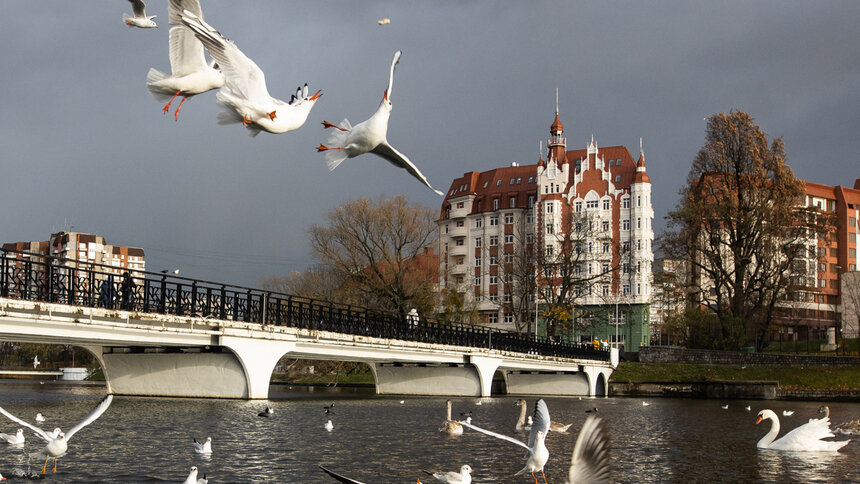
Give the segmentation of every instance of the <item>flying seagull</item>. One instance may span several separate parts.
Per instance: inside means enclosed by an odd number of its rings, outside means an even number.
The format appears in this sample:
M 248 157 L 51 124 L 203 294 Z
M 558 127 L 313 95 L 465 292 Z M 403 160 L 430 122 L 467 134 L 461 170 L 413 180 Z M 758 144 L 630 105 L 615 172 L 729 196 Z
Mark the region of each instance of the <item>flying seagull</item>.
M 146 16 L 145 3 L 141 0 L 128 0 L 132 4 L 134 17 L 124 13 L 123 15 L 123 19 L 126 25 L 130 27 L 147 28 L 157 28 L 157 24 L 152 19 L 157 17 L 156 15 L 150 16 Z
M 303 125 L 316 102 L 321 96 L 321 90 L 309 96 L 307 84 L 299 88 L 288 103 L 273 97 L 268 92 L 264 72 L 232 42 L 192 12 L 185 10 L 181 17 L 182 23 L 191 29 L 216 61 L 225 77 L 225 83 L 216 96 L 216 101 L 222 109 L 218 116 L 219 124 L 241 123 L 248 128 L 249 136 L 254 137 L 264 130 L 271 133 L 277 134 L 295 130 Z
M 393 108 L 390 98 L 393 85 L 393 79 L 395 68 L 401 56 L 401 51 L 396 51 L 391 64 L 388 88 L 385 92 L 377 110 L 370 118 L 353 127 L 346 118 L 338 126 L 326 121 L 322 123 L 325 129 L 335 128 L 325 143 L 316 148 L 318 152 L 325 152 L 325 158 L 329 171 L 333 170 L 343 161 L 348 158 L 353 158 L 365 153 L 372 153 L 384 159 L 397 167 L 404 169 L 441 197 L 445 194 L 432 187 L 426 178 L 408 158 L 390 145 L 387 140 L 387 131 L 391 112 Z
M 199 0 L 169 0 L 168 5 L 169 22 L 172 26 L 169 32 L 169 56 L 171 68 L 170 76 L 151 67 L 147 75 L 147 88 L 156 99 L 169 100 L 163 107 L 164 114 L 168 113 L 172 103 L 180 94 L 182 98 L 174 113 L 174 118 L 178 122 L 178 115 L 182 105 L 189 98 L 195 95 L 222 87 L 225 81 L 224 75 L 215 67 L 214 62 L 207 63 L 203 45 L 196 37 L 193 31 L 181 22 L 182 11 L 189 11 L 202 20 L 203 16 Z
M 113 395 L 106 395 L 96 406 L 81 422 L 71 429 L 68 433 L 58 432 L 56 437 L 54 437 L 43 430 L 16 417 L 1 407 L 0 412 L 11 420 L 27 427 L 34 431 L 37 435 L 46 441 L 47 445 L 37 455 L 45 455 L 45 463 L 42 470 L 43 475 L 46 471 L 48 459 L 53 456 L 54 462 L 53 472 L 56 472 L 57 461 L 59 457 L 66 453 L 70 439 L 80 430 L 93 422 L 97 419 L 105 412 L 112 402 Z

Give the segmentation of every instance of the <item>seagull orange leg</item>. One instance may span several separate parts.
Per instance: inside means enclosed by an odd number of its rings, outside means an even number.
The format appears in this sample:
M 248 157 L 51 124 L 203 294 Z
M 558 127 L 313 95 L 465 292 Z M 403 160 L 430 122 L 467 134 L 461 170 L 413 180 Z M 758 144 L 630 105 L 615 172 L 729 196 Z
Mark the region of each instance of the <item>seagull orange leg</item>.
M 543 470 L 541 470 L 541 473 L 545 484 L 547 484 L 546 478 Z
M 55 458 L 54 462 L 53 473 L 56 473 L 57 464 L 58 458 Z
M 163 108 L 163 112 L 166 114 L 169 110 L 172 103 L 175 99 L 181 92 L 182 91 L 177 91 L 170 100 Z
M 321 122 L 323 123 L 324 129 L 331 128 L 335 128 L 342 131 L 348 131 L 348 130 L 339 126 L 338 126 L 326 121 Z
M 188 98 L 187 96 L 184 96 L 178 107 L 176 109 L 174 114 L 175 120 L 176 121 L 178 121 L 178 115 L 182 105 Z
M 274 110 L 271 112 L 266 114 L 270 117 L 270 118 L 273 122 L 277 116 L 276 114 L 276 110 Z
M 534 474 L 534 472 L 531 473 L 531 474 L 535 482 L 535 484 L 539 484 Z
M 243 115 L 243 125 L 245 125 L 252 124 L 253 122 L 252 120 L 248 119 L 247 115 Z
M 42 474 L 45 474 L 46 472 L 47 463 L 50 456 L 46 456 L 46 459 L 44 465 L 43 464 Z

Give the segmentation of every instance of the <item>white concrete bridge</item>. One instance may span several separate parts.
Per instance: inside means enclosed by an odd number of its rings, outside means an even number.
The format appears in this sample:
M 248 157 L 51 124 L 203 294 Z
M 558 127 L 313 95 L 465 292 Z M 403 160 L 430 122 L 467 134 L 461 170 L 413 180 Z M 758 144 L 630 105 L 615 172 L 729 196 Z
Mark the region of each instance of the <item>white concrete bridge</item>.
M 4 259 L 0 272 L 0 340 L 33 343 L 69 344 L 85 348 L 97 358 L 104 372 L 109 393 L 128 395 L 260 399 L 267 399 L 270 379 L 276 364 L 282 357 L 364 362 L 372 369 L 378 394 L 489 396 L 494 376 L 503 379 L 507 394 L 606 396 L 609 378 L 618 361 L 617 351 L 597 351 L 587 346 L 556 344 L 525 336 L 453 323 L 404 320 L 392 315 L 249 289 L 157 275 L 141 276 L 125 295 L 104 298 L 118 285 L 112 276 L 89 269 L 39 268 Z

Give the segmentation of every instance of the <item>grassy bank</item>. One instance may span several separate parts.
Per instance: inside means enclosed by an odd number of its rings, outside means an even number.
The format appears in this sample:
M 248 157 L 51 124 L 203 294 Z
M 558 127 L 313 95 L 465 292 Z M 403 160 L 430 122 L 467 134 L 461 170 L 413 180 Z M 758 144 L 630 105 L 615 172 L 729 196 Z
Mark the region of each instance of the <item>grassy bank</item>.
M 850 367 L 792 367 L 748 366 L 673 364 L 622 362 L 610 378 L 610 382 L 691 382 L 714 381 L 778 381 L 781 388 L 800 390 L 860 390 L 860 366 Z

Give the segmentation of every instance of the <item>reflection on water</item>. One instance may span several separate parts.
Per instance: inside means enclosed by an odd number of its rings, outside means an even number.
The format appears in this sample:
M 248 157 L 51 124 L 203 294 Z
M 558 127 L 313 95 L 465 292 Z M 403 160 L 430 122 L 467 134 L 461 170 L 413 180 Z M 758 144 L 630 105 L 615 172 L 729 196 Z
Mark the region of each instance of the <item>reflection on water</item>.
M 437 430 L 445 415 L 445 398 L 377 397 L 365 389 L 338 388 L 333 391 L 273 385 L 269 401 L 206 400 L 117 397 L 109 410 L 96 422 L 73 436 L 68 455 L 60 460 L 57 474 L 45 477 L 52 482 L 182 482 L 194 464 L 215 483 L 238 482 L 334 483 L 317 469 L 318 463 L 367 483 L 413 483 L 426 470 L 455 470 L 465 463 L 473 466 L 475 483 L 533 483 L 531 476 L 513 476 L 525 463 L 521 447 L 468 430 L 453 439 Z M 797 411 L 794 417 L 782 418 L 783 433 L 813 417 L 820 402 L 731 402 L 728 410 L 721 409 L 719 400 L 651 399 L 647 408 L 637 399 L 546 398 L 553 420 L 573 424 L 570 434 L 551 433 L 546 441 L 551 454 L 546 470 L 549 483 L 564 483 L 576 433 L 586 418 L 585 409 L 597 407 L 610 429 L 614 478 L 620 482 L 860 482 L 860 443 L 853 442 L 835 454 L 811 454 L 758 451 L 754 445 L 767 429 L 754 425 L 755 413 L 765 406 L 781 413 L 784 408 Z M 49 417 L 44 426 L 68 428 L 89 412 L 104 392 L 104 388 L 13 383 L 0 383 L 0 406 L 25 418 L 39 412 Z M 513 430 L 519 413 L 512 396 L 487 399 L 452 398 L 454 415 L 471 410 L 474 424 L 523 439 L 526 435 Z M 28 455 L 44 445 L 28 434 L 24 450 L 0 445 L 0 471 L 5 475 L 28 470 Z M 860 404 L 831 403 L 832 417 L 841 421 L 860 417 Z M 211 458 L 194 452 L 192 438 L 203 439 L 213 437 Z M 0 432 L 14 432 L 16 425 L 0 419 Z M 275 411 L 268 419 L 256 414 L 268 405 Z M 325 415 L 323 407 L 335 402 L 334 414 Z M 331 418 L 335 429 L 328 433 L 322 426 Z M 33 460 L 30 469 L 40 470 L 42 463 Z M 750 413 L 743 408 L 750 403 L 754 409 Z

